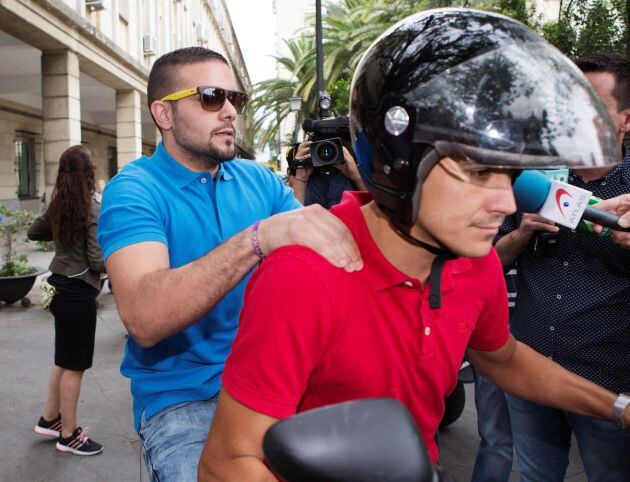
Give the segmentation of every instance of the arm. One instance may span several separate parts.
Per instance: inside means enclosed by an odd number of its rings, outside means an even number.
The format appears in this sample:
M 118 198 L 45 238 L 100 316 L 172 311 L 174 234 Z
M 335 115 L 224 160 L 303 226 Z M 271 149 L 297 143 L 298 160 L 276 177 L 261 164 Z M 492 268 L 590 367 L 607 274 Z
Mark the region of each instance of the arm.
M 512 395 L 540 404 L 596 418 L 612 420 L 613 408 L 617 395 L 564 369 L 549 359 L 541 355 L 526 345 L 517 341 L 511 335 L 509 341 L 502 347 L 495 351 L 468 350 L 468 356 L 477 371 L 492 381 L 503 390 Z M 630 424 L 630 410 L 625 413 L 626 424 Z
M 27 232 L 27 236 L 29 240 L 36 241 L 53 241 L 52 232 L 52 228 L 43 215 L 38 217 L 29 228 Z
M 93 203 L 91 210 L 91 218 L 86 237 L 86 254 L 88 265 L 91 269 L 100 273 L 106 273 L 103 257 L 103 253 L 101 248 L 97 241 L 97 232 L 98 218 L 100 214 L 100 205 Z
M 510 267 L 527 246 L 534 233 L 542 230 L 552 232 L 558 232 L 560 229 L 551 222 L 544 218 L 535 214 L 523 214 L 520 226 L 515 230 L 505 235 L 495 244 L 495 248 L 498 254 L 504 269 Z
M 199 462 L 199 481 L 206 482 L 231 481 L 276 482 L 277 480 L 263 462 L 264 456 L 262 448 L 263 437 L 266 432 L 278 419 L 253 411 L 232 398 L 226 390 L 222 389 L 219 396 L 218 404 L 209 435 Z
M 171 270 L 166 245 L 156 242 L 145 242 L 133 244 L 117 250 L 108 257 L 106 267 L 115 290 L 116 301 L 121 318 L 129 332 L 142 347 L 150 347 L 162 340 L 191 326 L 212 309 L 254 266 L 258 261 L 252 245 L 252 228 L 250 227 L 234 236 L 196 261 Z M 266 254 L 281 246 L 297 244 L 307 246 L 320 254 L 334 265 L 352 271 L 362 268 L 359 251 L 351 234 L 343 222 L 320 206 L 311 206 L 306 208 L 274 215 L 259 224 L 259 240 L 262 251 Z
M 621 217 L 619 223 L 622 227 L 626 228 L 630 227 L 630 194 L 626 194 L 605 200 L 596 204 L 596 207 L 613 213 Z M 613 242 L 615 242 L 625 249 L 630 249 L 630 232 L 626 232 L 611 230 Z M 603 228 L 598 225 L 594 225 L 595 230 L 600 234 Z
M 93 270 L 102 273 L 106 272 L 105 266 L 103 258 L 103 253 L 101 248 L 97 241 L 97 225 L 96 221 L 90 224 L 86 238 L 86 253 L 89 267 Z
M 269 427 L 278 420 L 295 414 L 308 388 L 309 382 L 340 323 L 338 305 L 333 306 L 332 295 L 326 288 L 326 280 L 330 278 L 330 268 L 317 269 L 311 264 L 316 256 L 298 248 L 289 248 L 273 255 L 254 273 L 247 287 L 237 335 L 226 363 L 218 406 L 199 466 L 200 480 L 226 480 L 242 481 L 275 480 L 263 463 L 262 443 L 264 434 Z M 277 297 L 278 282 L 283 285 L 283 296 Z

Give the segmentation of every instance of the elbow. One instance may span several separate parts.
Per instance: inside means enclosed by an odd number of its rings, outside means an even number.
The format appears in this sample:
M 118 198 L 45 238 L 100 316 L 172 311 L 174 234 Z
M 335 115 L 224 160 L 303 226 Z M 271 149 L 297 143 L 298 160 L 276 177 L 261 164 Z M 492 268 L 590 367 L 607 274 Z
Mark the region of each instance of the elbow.
M 221 475 L 220 471 L 217 471 L 217 466 L 221 466 L 219 465 L 216 460 L 213 464 L 213 458 L 206 454 L 205 450 L 200 459 L 198 467 L 198 482 L 224 482 L 230 480 L 230 477 L 225 477 Z
M 129 334 L 140 347 L 147 349 L 154 347 L 160 340 L 146 328 L 146 320 L 144 324 L 143 321 L 132 315 L 124 312 L 123 308 L 119 308 L 119 314 L 121 319 Z

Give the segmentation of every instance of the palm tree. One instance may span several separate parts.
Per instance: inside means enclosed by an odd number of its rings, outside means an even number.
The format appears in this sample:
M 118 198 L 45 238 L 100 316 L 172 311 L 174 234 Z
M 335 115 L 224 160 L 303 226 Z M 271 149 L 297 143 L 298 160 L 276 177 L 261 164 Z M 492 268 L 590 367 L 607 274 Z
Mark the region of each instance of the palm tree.
M 431 8 L 450 7 L 466 7 L 495 11 L 512 17 L 536 29 L 538 19 L 526 0 L 398 0 L 394 2 L 387 0 L 341 0 L 327 4 L 327 13 L 323 16 L 324 74 L 326 89 L 347 103 L 342 94 L 347 94 L 350 79 L 363 53 L 378 36 L 397 21 L 413 13 Z M 315 117 L 317 101 L 315 40 L 313 16 L 299 38 L 287 42 L 289 56 L 276 58 L 277 62 L 291 74 L 288 79 L 270 79 L 254 86 L 252 105 L 254 113 L 253 131 L 257 137 L 257 145 L 262 148 L 272 140 L 276 141 L 281 122 L 290 115 L 289 99 L 292 95 L 302 97 L 302 108 L 298 116 L 298 123 L 307 117 Z M 614 14 L 613 26 L 601 35 L 607 39 L 612 29 L 617 36 L 614 45 L 622 45 L 630 39 L 625 22 L 628 17 L 628 10 L 624 10 L 625 0 L 588 0 L 586 10 L 593 10 L 593 5 L 600 5 L 600 10 L 606 8 Z M 556 44 L 560 43 L 555 37 L 565 37 L 575 33 L 574 27 L 556 32 L 564 23 L 543 28 L 543 34 Z M 582 43 L 593 44 L 594 32 Z M 580 0 L 568 0 L 568 4 L 582 4 Z M 580 39 L 572 38 L 573 43 L 577 44 Z M 596 19 L 600 17 L 592 16 L 592 24 Z M 622 25 L 627 30 L 623 34 Z
M 362 54 L 377 37 L 381 33 L 398 19 L 403 18 L 412 12 L 413 6 L 421 3 L 416 1 L 393 2 L 393 6 L 383 0 L 344 0 L 339 3 L 331 3 L 323 19 L 324 65 L 324 77 L 328 88 L 340 79 L 348 80 Z M 292 95 L 302 97 L 302 108 L 298 115 L 298 122 L 316 115 L 317 98 L 315 34 L 312 28 L 306 28 L 298 39 L 286 42 L 289 52 L 288 56 L 276 57 L 276 61 L 291 74 L 289 79 L 275 78 L 255 84 L 251 105 L 254 112 L 253 132 L 256 132 L 256 142 L 259 148 L 277 139 L 280 123 L 290 115 L 289 99 Z M 315 19 L 309 19 L 312 27 Z

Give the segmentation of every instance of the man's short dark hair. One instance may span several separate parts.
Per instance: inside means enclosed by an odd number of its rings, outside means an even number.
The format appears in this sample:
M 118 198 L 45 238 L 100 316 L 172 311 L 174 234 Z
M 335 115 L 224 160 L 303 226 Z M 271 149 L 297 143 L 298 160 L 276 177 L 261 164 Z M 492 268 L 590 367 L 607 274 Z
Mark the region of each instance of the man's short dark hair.
M 150 109 L 153 102 L 162 98 L 174 92 L 176 88 L 177 68 L 183 65 L 185 65 L 216 60 L 229 65 L 224 56 L 217 52 L 203 47 L 187 47 L 172 51 L 163 55 L 156 60 L 151 69 L 148 81 L 147 89 L 148 105 Z M 195 86 L 185 86 L 184 88 L 197 87 Z
M 630 59 L 621 55 L 610 53 L 594 53 L 576 60 L 576 64 L 584 73 L 605 72 L 613 74 L 615 78 L 615 87 L 612 93 L 618 104 L 618 110 L 621 111 L 630 107 Z

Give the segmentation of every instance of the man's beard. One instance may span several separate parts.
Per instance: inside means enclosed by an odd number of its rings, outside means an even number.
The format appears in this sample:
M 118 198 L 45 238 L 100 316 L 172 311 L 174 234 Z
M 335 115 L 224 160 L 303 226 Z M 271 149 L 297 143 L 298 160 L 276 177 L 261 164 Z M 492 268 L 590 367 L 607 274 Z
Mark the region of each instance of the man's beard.
M 219 149 L 210 139 L 204 143 L 204 139 L 198 139 L 190 135 L 191 131 L 186 123 L 178 114 L 176 109 L 173 109 L 174 115 L 174 119 L 173 134 L 177 143 L 181 148 L 189 153 L 191 157 L 190 161 L 195 162 L 199 162 L 213 166 L 217 165 L 221 163 L 233 160 L 236 156 L 235 144 L 225 149 Z M 232 123 L 228 123 L 213 129 L 208 137 L 212 138 L 216 132 L 226 129 L 233 129 Z

